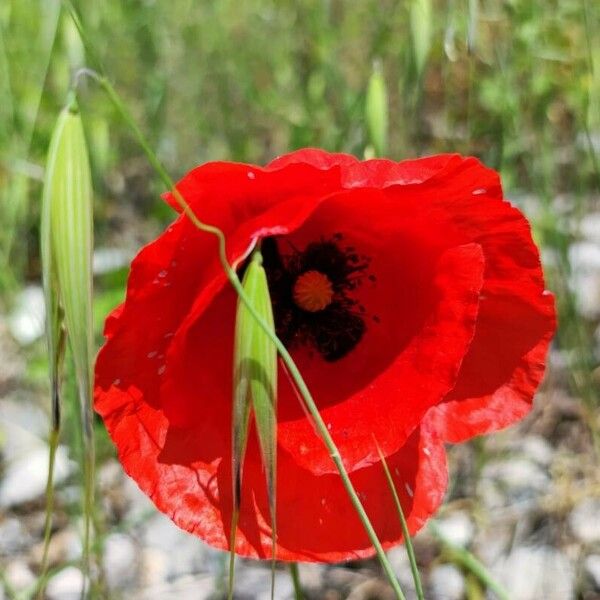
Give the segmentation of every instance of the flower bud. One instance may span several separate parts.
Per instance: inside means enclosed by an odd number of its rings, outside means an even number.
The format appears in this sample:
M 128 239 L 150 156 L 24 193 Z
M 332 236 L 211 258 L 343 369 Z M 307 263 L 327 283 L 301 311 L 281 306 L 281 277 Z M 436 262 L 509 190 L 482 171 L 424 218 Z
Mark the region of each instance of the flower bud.
M 53 394 L 53 410 L 58 421 L 58 382 L 61 358 L 63 351 L 63 323 L 72 350 L 83 416 L 91 413 L 93 344 L 92 301 L 93 206 L 91 174 L 82 123 L 77 107 L 73 104 L 60 113 L 52 138 L 48 156 L 42 200 L 41 233 L 41 248 L 43 277 L 47 314 L 47 334 Z
M 246 305 L 240 299 L 237 306 L 233 375 L 234 379 L 233 392 L 233 480 L 234 520 L 240 505 L 241 499 L 240 495 L 244 455 L 247 443 L 250 411 L 253 411 L 266 478 L 271 512 L 273 539 L 275 535 L 276 475 L 277 422 L 276 417 L 277 371 L 277 351 L 274 343 L 256 320 Z M 263 267 L 261 254 L 257 251 L 253 254 L 243 279 L 242 286 L 253 309 L 268 325 L 274 333 L 273 314 L 266 273 Z
M 368 85 L 365 109 L 367 126 L 370 140 L 376 156 L 384 156 L 387 146 L 388 122 L 388 97 L 386 85 L 380 64 L 376 63 Z

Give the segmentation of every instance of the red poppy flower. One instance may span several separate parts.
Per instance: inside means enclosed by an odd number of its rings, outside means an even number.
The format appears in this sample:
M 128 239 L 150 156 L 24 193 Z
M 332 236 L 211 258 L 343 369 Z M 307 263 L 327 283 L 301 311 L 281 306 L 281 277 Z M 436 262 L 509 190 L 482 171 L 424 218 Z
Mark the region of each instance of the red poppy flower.
M 195 168 L 177 186 L 200 219 L 225 231 L 229 261 L 239 269 L 260 239 L 279 333 L 306 379 L 384 547 L 401 541 L 401 531 L 374 440 L 388 459 L 412 533 L 419 529 L 442 502 L 447 479 L 444 442 L 457 442 L 507 426 L 526 414 L 544 371 L 545 354 L 555 326 L 553 297 L 545 291 L 538 253 L 523 215 L 504 200 L 498 175 L 473 158 L 447 155 L 397 163 L 386 160 L 360 161 L 351 156 L 306 149 L 280 158 L 265 167 L 218 162 Z M 216 547 L 227 549 L 231 519 L 231 428 L 233 347 L 236 298 L 217 259 L 216 240 L 181 216 L 156 240 L 144 248 L 133 261 L 125 303 L 106 320 L 106 341 L 96 365 L 96 409 L 103 417 L 126 471 L 174 522 Z M 324 446 L 304 414 L 290 380 L 281 369 L 278 393 L 278 559 L 334 561 L 370 556 L 373 551 Z M 245 465 L 236 553 L 251 557 L 271 557 L 271 531 L 265 479 L 255 434 L 251 433 Z

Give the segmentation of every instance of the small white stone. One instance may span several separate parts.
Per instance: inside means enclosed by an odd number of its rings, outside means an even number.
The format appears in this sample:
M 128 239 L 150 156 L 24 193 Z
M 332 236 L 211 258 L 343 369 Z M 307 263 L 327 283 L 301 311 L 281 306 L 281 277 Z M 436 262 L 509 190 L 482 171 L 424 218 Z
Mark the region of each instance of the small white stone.
M 74 561 L 80 558 L 82 549 L 81 537 L 75 526 L 68 525 L 65 529 L 60 529 L 51 536 L 48 551 L 48 560 L 50 565 L 59 565 L 69 561 Z M 42 539 L 31 549 L 30 556 L 30 561 L 37 565 L 41 565 L 44 549 L 44 545 Z
M 20 394 L 15 394 L 13 398 L 4 397 L 0 403 L 0 429 L 3 438 L 2 455 L 5 463 L 9 463 L 28 454 L 33 451 L 42 447 L 47 448 L 44 438 L 48 431 L 48 417 L 41 408 Z
M 48 464 L 48 448 L 41 446 L 30 453 L 12 462 L 6 471 L 0 485 L 0 507 L 5 508 L 17 505 L 34 500 L 43 495 L 46 487 Z M 55 486 L 63 482 L 73 470 L 73 464 L 68 460 L 67 447 L 59 446 L 56 450 L 54 472 L 54 482 Z
M 413 598 L 415 593 L 415 590 L 410 563 L 405 546 L 399 545 L 389 550 L 387 554 L 392 568 L 400 583 L 402 589 L 408 597 Z
M 460 511 L 456 511 L 444 518 L 437 521 L 437 524 L 444 537 L 454 544 L 461 547 L 465 547 L 469 545 L 473 538 L 475 530 L 473 523 L 467 513 Z
M 27 547 L 31 542 L 30 535 L 23 527 L 20 521 L 16 518 L 8 518 L 0 523 L 0 555 L 5 555 L 10 556 Z
M 465 594 L 465 583 L 463 575 L 458 568 L 453 565 L 447 564 L 434 567 L 431 572 L 429 581 L 430 585 L 431 600 L 462 600 Z
M 585 241 L 572 244 L 569 249 L 569 259 L 572 269 L 576 272 L 589 272 L 593 270 L 600 269 L 600 245 L 590 242 Z
M 157 586 L 167 580 L 169 567 L 167 555 L 162 551 L 156 548 L 144 548 L 141 553 L 140 558 L 140 572 L 141 576 L 140 581 L 141 586 L 148 587 Z
M 252 598 L 256 600 L 270 600 L 271 596 L 271 574 L 269 569 L 263 569 L 249 568 L 242 563 L 236 567 L 236 580 L 235 585 L 236 591 L 240 592 L 240 598 L 245 597 Z M 283 571 L 276 571 L 275 576 L 275 596 L 276 600 L 287 600 L 293 597 L 292 583 L 290 579 L 289 574 Z
M 215 581 L 213 576 L 207 575 L 201 575 L 199 576 L 186 576 L 178 579 L 172 582 L 159 584 L 144 588 L 131 597 L 137 600 L 210 600 L 216 597 L 221 597 L 215 593 Z
M 124 480 L 124 474 L 122 466 L 117 460 L 111 459 L 102 464 L 98 470 L 98 485 L 101 490 L 106 490 L 117 486 Z
M 131 260 L 132 256 L 123 249 L 103 247 L 95 250 L 93 254 L 93 270 L 94 274 L 99 275 L 109 273 L 118 270 L 127 266 Z
M 582 241 L 571 245 L 569 249 L 569 258 L 572 272 L 570 284 L 576 295 L 579 310 L 586 318 L 594 318 L 600 315 L 600 244 L 587 241 Z
M 127 588 L 135 584 L 137 577 L 137 552 L 136 545 L 130 537 L 124 534 L 116 533 L 108 536 L 105 541 L 103 564 L 106 577 L 109 588 L 113 590 Z
M 546 439 L 541 436 L 534 435 L 530 435 L 523 438 L 520 445 L 522 454 L 526 456 L 540 465 L 546 467 L 550 465 L 553 459 L 554 453 L 552 447 Z
M 600 555 L 590 555 L 585 559 L 584 566 L 584 570 L 586 575 L 590 582 L 593 586 L 596 591 L 600 591 Z
M 46 597 L 50 600 L 79 600 L 84 583 L 84 578 L 82 573 L 77 567 L 67 567 L 55 575 L 48 583 L 46 590 Z
M 559 551 L 550 547 L 518 547 L 496 565 L 493 571 L 505 588 L 510 591 L 511 600 L 572 600 L 575 596 L 575 572 L 569 560 Z
M 14 338 L 21 344 L 26 345 L 31 343 L 42 336 L 45 330 L 45 303 L 43 291 L 41 286 L 31 285 L 24 288 L 16 298 L 15 308 L 9 317 L 8 324 L 9 329 Z
M 545 470 L 533 461 L 525 457 L 518 456 L 514 458 L 489 463 L 484 467 L 482 477 L 482 484 L 488 485 L 492 484 L 503 492 L 504 496 L 512 502 L 531 498 L 538 495 L 546 490 L 549 482 L 549 477 Z
M 124 479 L 121 488 L 121 490 L 127 503 L 127 509 L 126 518 L 131 521 L 136 522 L 140 521 L 149 514 L 153 514 L 155 510 L 154 505 L 148 496 L 142 492 L 136 482 L 128 476 L 124 474 Z
M 164 553 L 166 561 L 164 577 L 171 579 L 185 575 L 209 570 L 210 562 L 221 554 L 205 545 L 197 538 L 179 529 L 166 515 L 157 514 L 148 520 L 145 528 L 143 542 L 146 547 L 155 549 Z
M 590 241 L 594 242 L 600 245 L 600 212 L 586 214 L 584 219 L 581 220 L 580 227 L 581 236 Z
M 11 587 L 18 591 L 22 590 L 33 585 L 35 581 L 35 576 L 26 564 L 18 560 L 9 563 L 4 569 L 4 576 Z
M 600 499 L 588 498 L 580 503 L 571 513 L 569 517 L 569 524 L 572 531 L 576 538 L 581 542 L 585 544 L 592 544 L 600 541 Z

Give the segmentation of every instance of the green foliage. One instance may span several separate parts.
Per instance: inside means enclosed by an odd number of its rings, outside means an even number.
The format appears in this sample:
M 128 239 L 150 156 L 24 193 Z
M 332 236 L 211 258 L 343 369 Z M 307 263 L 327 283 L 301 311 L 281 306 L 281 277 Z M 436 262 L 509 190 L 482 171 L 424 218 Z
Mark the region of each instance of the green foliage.
M 431 0 L 412 0 L 410 7 L 410 26 L 412 57 L 417 78 L 420 79 L 423 75 L 431 47 L 432 42 L 433 12 Z
M 388 109 L 388 95 L 384 77 L 381 71 L 380 65 L 376 63 L 368 85 L 367 91 L 365 111 L 366 120 L 370 139 L 376 155 L 381 156 L 385 155 L 387 146 L 387 139 L 389 126 Z
M 91 173 L 81 119 L 76 105 L 62 110 L 51 142 L 47 164 L 42 206 L 42 262 L 48 319 L 49 343 L 51 362 L 51 372 L 55 375 L 61 359 L 61 342 L 63 326 L 73 354 L 84 425 L 88 424 L 92 398 L 93 344 L 92 289 L 93 207 L 91 180 Z
M 46 166 L 41 211 L 41 252 L 43 279 L 47 319 L 46 325 L 52 399 L 53 418 L 50 440 L 50 455 L 47 490 L 47 509 L 43 565 L 45 571 L 50 532 L 52 501 L 52 480 L 54 457 L 58 441 L 60 423 L 62 370 L 66 341 L 71 349 L 77 385 L 82 434 L 85 452 L 84 464 L 85 492 L 84 509 L 85 517 L 84 552 L 84 567 L 86 571 L 94 497 L 94 439 L 92 405 L 93 365 L 92 257 L 93 243 L 93 206 L 91 173 L 82 122 L 76 105 L 73 100 L 60 114 L 51 139 Z
M 553 0 L 542 4 L 527 0 L 457 1 L 426 0 L 350 3 L 253 0 L 241 3 L 232 0 L 166 3 L 108 1 L 99 3 L 81 3 L 81 12 L 103 54 L 102 62 L 172 173 L 179 175 L 200 162 L 221 158 L 261 162 L 295 147 L 309 145 L 362 154 L 370 139 L 364 105 L 374 60 L 379 58 L 388 90 L 390 113 L 388 155 L 397 158 L 438 151 L 473 153 L 502 170 L 512 187 L 530 188 L 541 168 L 538 150 L 541 138 L 549 149 L 560 148 L 569 163 L 550 173 L 552 189 L 584 189 L 597 183 L 587 147 L 579 140 L 586 120 L 596 127 L 594 103 L 598 82 L 598 3 L 588 2 L 591 51 L 587 47 L 583 7 L 581 0 Z M 71 24 L 63 19 L 55 45 L 38 120 L 30 99 L 42 90 L 49 48 L 28 31 L 37 25 L 48 31 L 48 1 L 31 1 L 26 12 L 19 0 L 6 0 L 1 15 L 0 67 L 4 62 L 0 86 L 11 102 L 2 103 L 2 120 L 11 106 L 18 112 L 17 125 L 8 120 L 7 135 L 0 134 L 0 157 L 26 158 L 14 149 L 14 136 L 37 121 L 34 144 L 27 160 L 39 166 L 56 108 L 61 105 L 68 83 L 68 72 L 85 64 L 84 52 Z M 126 131 L 115 125 L 115 111 L 99 91 L 90 87 L 86 97 L 86 123 L 97 181 L 110 203 L 123 201 L 112 182 L 119 179 L 127 186 L 127 200 L 135 199 L 141 211 L 147 212 L 159 190 Z M 413 66 L 422 80 L 423 92 L 416 105 L 406 99 L 419 85 L 410 73 Z
M 273 562 L 275 556 L 276 530 L 277 416 L 277 349 L 241 300 L 238 300 L 236 319 L 233 376 L 233 446 L 232 459 L 233 511 L 231 531 L 231 550 L 235 549 L 235 539 L 241 496 L 243 466 L 250 424 L 250 415 L 253 414 L 265 473 L 271 520 L 273 552 Z M 274 334 L 275 329 L 272 306 L 265 270 L 262 265 L 262 257 L 259 251 L 255 251 L 241 283 L 250 302 L 260 317 L 264 319 Z M 230 597 L 233 591 L 233 570 L 230 570 Z M 232 551 L 231 564 L 233 568 L 234 555 Z

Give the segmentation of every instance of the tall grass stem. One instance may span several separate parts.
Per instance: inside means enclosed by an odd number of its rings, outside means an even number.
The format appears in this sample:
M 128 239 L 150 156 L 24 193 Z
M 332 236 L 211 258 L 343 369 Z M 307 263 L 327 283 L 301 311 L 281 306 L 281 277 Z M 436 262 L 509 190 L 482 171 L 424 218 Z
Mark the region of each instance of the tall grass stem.
M 292 561 L 289 566 L 292 582 L 294 593 L 294 600 L 304 600 L 304 595 L 302 589 L 299 575 L 299 571 L 298 564 Z
M 378 444 L 377 449 L 381 460 L 383 469 L 396 507 L 396 511 L 399 518 L 404 539 L 404 542 L 409 560 L 412 575 L 418 600 L 425 600 L 423 588 L 419 572 L 413 545 L 408 526 L 396 488 L 385 457 Z
M 485 566 L 469 551 L 451 542 L 443 533 L 435 521 L 431 520 L 428 525 L 428 529 L 441 544 L 444 549 L 449 553 L 453 560 L 472 573 L 490 590 L 497 596 L 499 600 L 510 600 L 510 594 L 500 583 L 496 581 Z
M 398 600 L 406 600 L 381 543 L 352 483 L 338 450 L 321 416 L 317 406 L 298 368 L 282 342 L 270 329 L 268 324 L 255 310 L 244 291 L 236 272 L 229 263 L 227 257 L 225 236 L 219 228 L 200 221 L 185 200 L 147 142 L 144 136 L 109 80 L 104 74 L 93 76 L 107 94 L 121 117 L 130 128 L 157 174 L 171 192 L 184 213 L 196 228 L 217 238 L 219 259 L 229 281 L 240 299 L 263 330 L 275 345 L 313 420 L 314 424 L 336 467 L 352 504 L 375 550 L 384 571 Z M 69 0 L 63 0 L 72 15 L 76 14 Z M 87 48 L 91 43 L 84 32 L 82 39 Z M 83 31 L 83 27 L 79 21 L 78 29 Z

